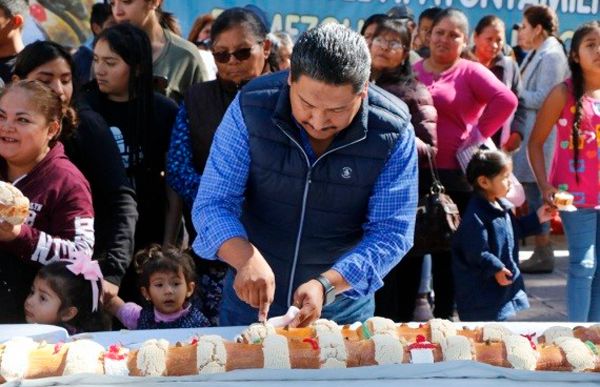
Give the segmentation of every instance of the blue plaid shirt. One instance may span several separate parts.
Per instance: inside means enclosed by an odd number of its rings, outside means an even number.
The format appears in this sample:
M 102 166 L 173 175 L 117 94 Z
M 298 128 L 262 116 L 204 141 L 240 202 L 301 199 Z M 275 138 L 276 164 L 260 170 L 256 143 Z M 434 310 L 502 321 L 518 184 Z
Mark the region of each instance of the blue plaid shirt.
M 332 268 L 341 274 L 352 288 L 345 294 L 354 298 L 371 294 L 383 285 L 383 278 L 402 258 L 412 246 L 417 202 L 417 157 L 413 131 L 409 130 L 409 141 L 399 141 L 391 154 L 374 186 L 368 207 L 367 222 L 363 225 L 364 233 L 362 241 L 353 249 L 339 258 Z M 238 94 L 229 107 L 214 137 L 211 149 L 192 212 L 193 222 L 198 233 L 193 248 L 198 255 L 207 259 L 217 259 L 217 251 L 226 240 L 236 237 L 248 238 L 243 226 L 239 220 L 250 167 L 249 135 L 241 111 Z M 307 137 L 302 136 L 305 148 L 310 146 Z

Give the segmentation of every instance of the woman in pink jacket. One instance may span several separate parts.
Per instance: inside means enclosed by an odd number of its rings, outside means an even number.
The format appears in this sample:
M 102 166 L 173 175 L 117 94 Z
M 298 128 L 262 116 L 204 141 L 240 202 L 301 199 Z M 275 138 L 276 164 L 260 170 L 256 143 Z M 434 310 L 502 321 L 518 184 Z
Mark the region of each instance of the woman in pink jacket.
M 485 138 L 492 136 L 513 113 L 517 105 L 516 95 L 480 63 L 461 58 L 462 53 L 466 51 L 469 35 L 467 18 L 463 12 L 449 7 L 442 12 L 434 19 L 430 43 L 431 56 L 415 64 L 414 69 L 418 79 L 426 85 L 432 96 L 438 115 L 437 128 L 438 150 L 436 158 L 442 183 L 462 213 L 470 197 L 470 188 L 456 158 L 457 151 L 476 130 Z M 451 274 L 451 253 L 433 254 L 433 284 L 436 297 L 434 315 L 440 318 L 451 318 L 453 314 L 453 283 Z

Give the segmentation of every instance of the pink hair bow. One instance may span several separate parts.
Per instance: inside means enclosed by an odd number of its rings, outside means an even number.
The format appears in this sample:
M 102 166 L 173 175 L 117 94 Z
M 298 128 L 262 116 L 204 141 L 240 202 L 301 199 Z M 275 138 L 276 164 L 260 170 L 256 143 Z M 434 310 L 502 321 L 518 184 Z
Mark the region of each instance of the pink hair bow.
M 81 275 L 87 280 L 91 282 L 93 302 L 92 307 L 92 311 L 96 311 L 98 309 L 99 293 L 99 288 L 97 282 L 103 278 L 103 276 L 98 261 L 90 259 L 91 257 L 81 252 L 77 252 L 73 255 L 74 259 L 72 263 L 66 266 L 74 275 Z

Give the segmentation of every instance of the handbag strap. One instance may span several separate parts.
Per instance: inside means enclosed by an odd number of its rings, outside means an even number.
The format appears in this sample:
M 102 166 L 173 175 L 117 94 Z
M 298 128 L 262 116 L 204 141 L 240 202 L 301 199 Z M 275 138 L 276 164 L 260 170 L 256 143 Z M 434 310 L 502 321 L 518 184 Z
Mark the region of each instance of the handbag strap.
M 434 158 L 431 155 L 431 146 L 428 146 L 427 155 L 432 179 L 432 183 L 430 189 L 430 193 L 435 194 L 444 193 L 446 188 L 442 185 Z

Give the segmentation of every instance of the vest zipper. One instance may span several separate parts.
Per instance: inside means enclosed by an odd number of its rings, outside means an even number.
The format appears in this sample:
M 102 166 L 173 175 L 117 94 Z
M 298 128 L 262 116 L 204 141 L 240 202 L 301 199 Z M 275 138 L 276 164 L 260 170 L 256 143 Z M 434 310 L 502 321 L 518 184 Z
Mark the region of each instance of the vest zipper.
M 359 142 L 365 139 L 366 135 L 357 140 L 330 150 L 326 152 L 316 159 L 316 161 L 311 165 L 308 156 L 301 145 L 278 124 L 276 124 L 279 129 L 298 147 L 304 156 L 307 163 L 308 168 L 302 202 L 300 220 L 292 264 L 288 288 L 287 303 L 288 307 L 292 305 L 293 289 L 295 274 L 299 252 L 300 243 L 302 235 L 304 223 L 308 193 L 310 187 L 313 168 L 322 158 L 331 153 Z

